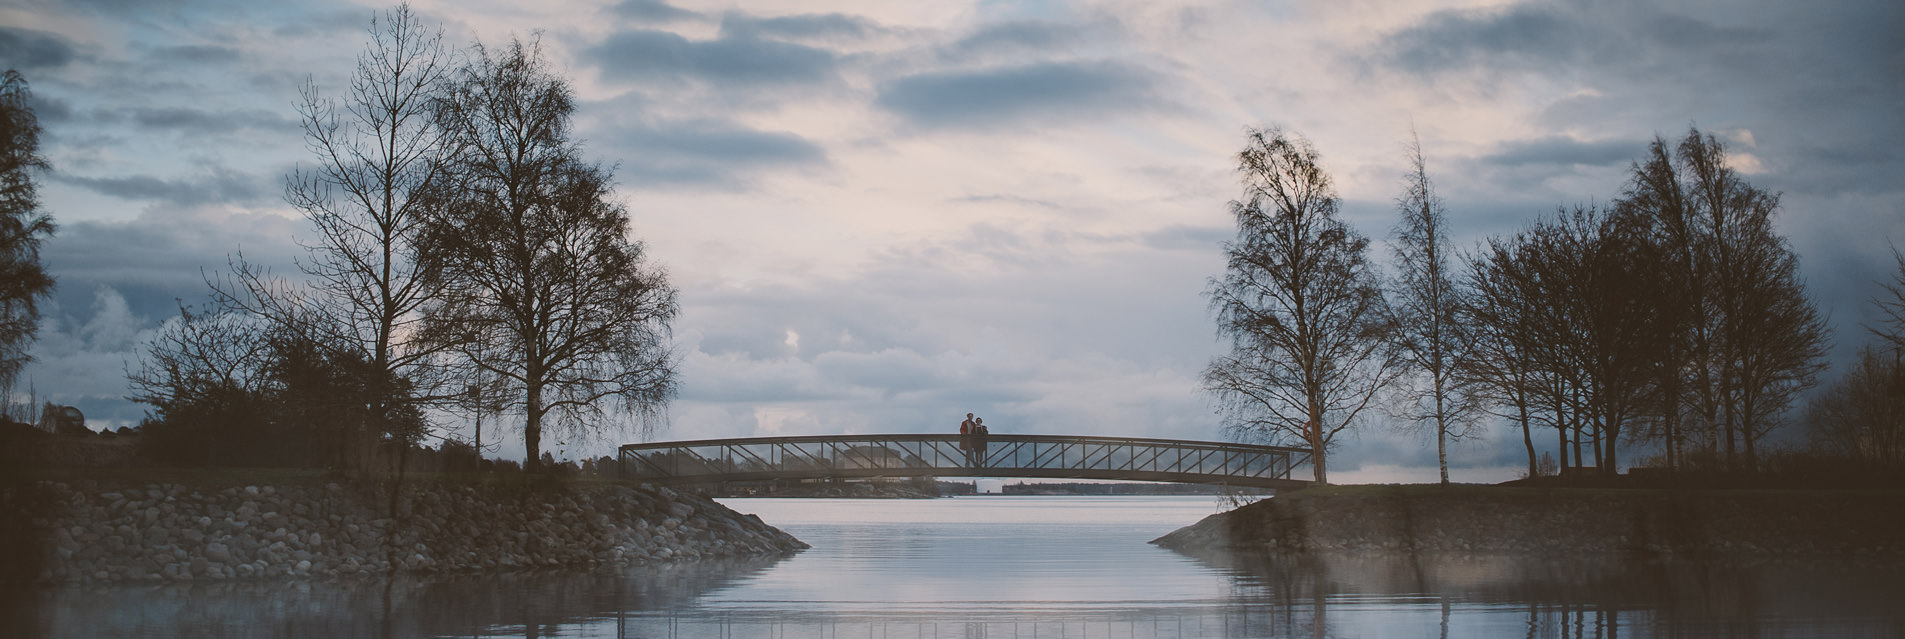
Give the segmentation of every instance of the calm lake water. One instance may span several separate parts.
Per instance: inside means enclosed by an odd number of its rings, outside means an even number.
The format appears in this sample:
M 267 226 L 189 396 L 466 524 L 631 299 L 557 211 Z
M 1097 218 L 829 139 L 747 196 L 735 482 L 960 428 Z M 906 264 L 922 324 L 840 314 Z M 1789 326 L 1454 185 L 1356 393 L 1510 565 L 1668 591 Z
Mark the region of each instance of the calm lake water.
M 1301 560 L 1198 560 L 1152 546 L 1146 542 L 1219 510 L 1211 497 L 978 497 L 932 500 L 722 499 L 740 512 L 753 512 L 815 546 L 788 557 L 587 574 L 563 573 L 424 581 L 63 588 L 39 592 L 26 602 L 15 631 L 50 637 L 598 637 L 764 638 L 1089 637 L 1396 637 L 1905 636 L 1905 575 L 1895 566 L 1863 566 L 1853 562 L 1636 562 L 1609 558 L 1533 561 L 1484 557 L 1332 557 Z

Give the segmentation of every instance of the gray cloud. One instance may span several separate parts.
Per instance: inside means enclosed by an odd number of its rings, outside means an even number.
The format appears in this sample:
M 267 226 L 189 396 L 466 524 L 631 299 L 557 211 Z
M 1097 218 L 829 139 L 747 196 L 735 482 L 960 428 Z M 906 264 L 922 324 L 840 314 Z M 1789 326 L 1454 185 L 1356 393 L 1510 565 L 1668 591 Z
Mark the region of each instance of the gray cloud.
M 71 314 L 66 321 L 74 324 L 92 321 L 78 312 L 89 307 L 92 296 L 102 287 L 116 291 L 135 315 L 155 324 L 176 313 L 178 303 L 195 304 L 204 300 L 207 292 L 206 274 L 227 269 L 229 257 L 242 251 L 247 259 L 285 275 L 297 274 L 291 258 L 303 253 L 293 238 L 301 222 L 272 214 L 225 214 L 185 208 L 155 207 L 125 222 L 78 221 L 64 224 L 58 235 L 46 243 L 43 255 L 50 270 L 60 278 L 55 300 Z
M 705 19 L 702 14 L 672 6 L 661 0 L 626 0 L 609 9 L 614 13 L 628 18 L 645 21 L 662 22 Z
M 1079 25 L 1040 21 L 1006 21 L 987 24 L 944 47 L 941 54 L 952 59 L 962 59 L 983 55 L 1022 55 L 1028 53 L 1042 53 L 1066 50 L 1087 41 L 1088 30 Z
M 1014 124 L 1021 121 L 1100 116 L 1122 112 L 1154 109 L 1163 105 L 1154 75 L 1143 69 L 1115 61 L 1056 62 L 967 71 L 938 71 L 902 77 L 882 84 L 876 102 L 882 107 L 922 126 L 985 127 Z
M 28 72 L 61 67 L 74 60 L 77 54 L 72 44 L 64 37 L 54 33 L 37 30 L 0 26 L 0 67 L 15 69 Z
M 804 14 L 765 18 L 759 18 L 743 12 L 730 12 L 723 15 L 720 29 L 722 37 L 760 37 L 795 40 L 857 40 L 884 30 L 879 25 L 863 17 L 839 13 L 821 14 Z
M 186 3 L 182 0 L 65 0 L 75 7 L 84 7 L 100 14 L 117 15 L 142 15 L 158 9 L 174 9 Z
M 1215 253 L 1221 250 L 1222 243 L 1235 237 L 1235 231 L 1228 227 L 1212 227 L 1183 225 L 1169 226 L 1142 234 L 1140 240 L 1144 246 L 1161 250 L 1203 251 Z
M 162 60 L 198 64 L 224 64 L 239 61 L 243 54 L 236 48 L 208 45 L 180 45 L 156 49 L 153 53 L 153 57 Z
M 1615 61 L 1648 60 L 1656 48 L 1697 49 L 1718 45 L 1735 46 L 1768 36 L 1761 30 L 1718 27 L 1687 16 L 1656 9 L 1651 3 L 1617 3 L 1586 6 L 1582 3 L 1529 2 L 1501 9 L 1439 11 L 1421 23 L 1391 34 L 1378 50 L 1378 57 L 1390 66 L 1421 73 L 1473 68 L 1477 65 L 1544 66 L 1560 63 L 1592 63 L 1599 66 Z
M 762 171 L 785 168 L 809 168 L 827 165 L 826 151 L 812 142 L 792 133 L 757 130 L 722 120 L 690 120 L 619 126 L 614 142 L 631 154 L 622 158 L 619 175 L 623 180 L 639 185 L 703 186 L 713 184 L 740 186 L 751 176 Z
M 1504 144 L 1496 151 L 1482 157 L 1481 161 L 1488 164 L 1507 166 L 1538 165 L 1568 165 L 1601 166 L 1628 163 L 1638 158 L 1647 147 L 1647 142 L 1636 140 L 1615 140 L 1595 142 L 1581 142 L 1565 136 L 1549 136 L 1544 138 L 1516 141 Z
M 73 110 L 69 104 L 57 98 L 48 96 L 36 90 L 28 103 L 29 108 L 32 109 L 36 118 L 43 127 L 47 124 L 70 121 L 75 115 Z
M 323 35 L 336 32 L 355 31 L 360 32 L 368 27 L 372 15 L 371 11 L 359 9 L 346 9 L 342 10 L 311 10 L 272 30 L 274 36 L 286 38 L 303 38 Z
M 147 129 L 172 130 L 195 134 L 223 134 L 245 129 L 285 132 L 295 130 L 297 124 L 276 112 L 254 109 L 226 110 L 210 110 L 182 107 L 137 108 L 102 114 L 102 119 L 124 119 Z
M 54 180 L 110 196 L 124 199 L 157 201 L 180 205 L 193 205 L 211 203 L 253 203 L 274 197 L 278 194 L 267 179 L 220 168 L 203 177 L 193 179 L 169 180 L 147 175 L 136 175 L 124 177 L 88 177 L 54 173 Z
M 1905 120 L 1893 116 L 1905 99 L 1905 43 L 1905 5 L 1882 0 L 1840 3 L 1828 11 L 1782 3 L 1675 3 L 1678 13 L 1634 0 L 1606 2 L 1534 1 L 1499 9 L 1443 11 L 1384 37 L 1365 59 L 1378 66 L 1435 81 L 1474 77 L 1483 98 L 1505 79 L 1533 73 L 1591 89 L 1572 96 L 1555 96 L 1537 123 L 1556 129 L 1611 131 L 1613 136 L 1680 135 L 1691 122 L 1706 130 L 1749 129 L 1759 142 L 1735 150 L 1794 160 L 1763 178 L 1776 189 L 1829 195 L 1851 190 L 1895 193 L 1900 160 L 1895 140 L 1905 133 Z
M 830 82 L 837 78 L 835 55 L 828 51 L 792 43 L 741 36 L 724 35 L 714 40 L 691 40 L 671 32 L 655 30 L 633 30 L 616 33 L 585 52 L 608 78 L 633 81 L 698 82 L 741 87 L 807 85 Z

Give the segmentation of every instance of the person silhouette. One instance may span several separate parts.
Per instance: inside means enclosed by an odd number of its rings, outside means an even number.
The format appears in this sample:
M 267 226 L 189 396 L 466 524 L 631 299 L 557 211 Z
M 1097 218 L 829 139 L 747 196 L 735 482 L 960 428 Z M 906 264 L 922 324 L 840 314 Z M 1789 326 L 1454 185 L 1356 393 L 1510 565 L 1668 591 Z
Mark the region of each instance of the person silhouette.
M 970 464 L 971 450 L 971 441 L 975 423 L 975 419 L 973 413 L 968 413 L 965 420 L 960 424 L 959 433 L 959 448 L 966 457 L 967 457 Z
M 988 442 L 989 430 L 984 424 L 982 418 L 975 418 L 972 437 L 972 447 L 975 460 L 972 466 L 985 466 Z

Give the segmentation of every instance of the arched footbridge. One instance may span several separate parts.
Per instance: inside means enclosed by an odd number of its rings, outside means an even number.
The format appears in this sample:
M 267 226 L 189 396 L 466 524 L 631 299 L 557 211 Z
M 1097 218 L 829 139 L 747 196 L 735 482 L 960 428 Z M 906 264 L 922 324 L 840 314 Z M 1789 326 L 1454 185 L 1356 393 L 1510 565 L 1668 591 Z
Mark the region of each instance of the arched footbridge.
M 989 436 L 983 456 L 962 449 L 957 435 L 894 434 L 727 439 L 631 444 L 620 447 L 619 462 L 622 478 L 665 484 L 797 479 L 945 476 L 1101 479 L 1229 485 L 1242 487 L 1295 488 L 1306 486 L 1311 482 L 1290 479 L 1293 467 L 1309 462 L 1308 449 L 1226 443 L 1156 439 L 1003 434 Z

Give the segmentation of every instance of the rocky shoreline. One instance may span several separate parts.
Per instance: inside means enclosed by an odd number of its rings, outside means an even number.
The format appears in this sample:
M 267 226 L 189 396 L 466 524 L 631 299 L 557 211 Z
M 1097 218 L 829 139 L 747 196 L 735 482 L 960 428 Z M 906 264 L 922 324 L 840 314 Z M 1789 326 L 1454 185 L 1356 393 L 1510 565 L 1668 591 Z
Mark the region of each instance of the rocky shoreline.
M 1195 556 L 1231 554 L 1328 552 L 1467 553 L 1531 555 L 1622 554 L 1645 556 L 1814 557 L 1826 556 L 1905 560 L 1905 491 L 1635 490 L 1524 489 L 1481 486 L 1445 488 L 1434 486 L 1359 486 L 1295 491 L 1210 517 L 1153 541 L 1157 545 Z
M 176 484 L 42 481 L 34 486 L 44 507 L 32 525 L 43 543 L 41 582 L 185 582 L 245 579 L 295 579 L 404 573 L 470 573 L 551 568 L 582 568 L 786 553 L 808 546 L 751 515 L 740 514 L 706 498 L 646 484 L 490 485 L 431 482 L 405 488 L 396 519 L 390 518 L 386 491 L 376 485 L 263 485 L 194 488 Z

